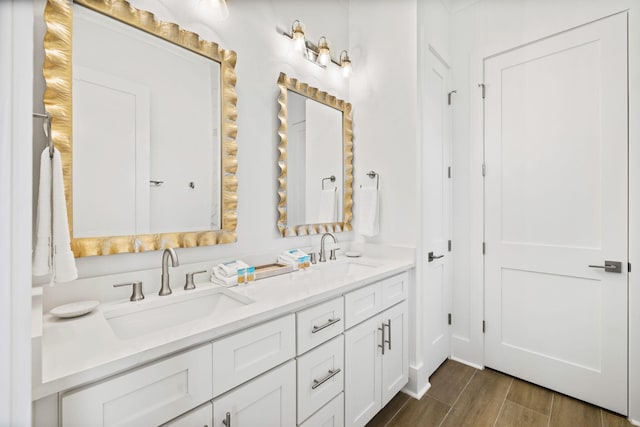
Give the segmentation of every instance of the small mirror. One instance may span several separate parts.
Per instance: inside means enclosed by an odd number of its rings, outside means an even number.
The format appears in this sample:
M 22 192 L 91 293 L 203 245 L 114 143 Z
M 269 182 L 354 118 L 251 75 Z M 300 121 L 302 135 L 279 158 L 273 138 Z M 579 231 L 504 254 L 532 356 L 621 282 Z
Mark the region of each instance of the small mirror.
M 236 112 L 235 71 L 236 54 L 181 28 L 176 24 L 157 20 L 151 12 L 134 8 L 125 0 L 48 0 L 44 17 L 47 24 L 44 72 L 46 82 L 45 105 L 52 118 L 53 142 L 61 154 L 72 248 L 76 257 L 228 243 L 236 240 L 237 208 Z
M 279 116 L 281 124 L 279 132 L 280 138 L 280 216 L 278 226 L 283 236 L 289 236 L 321 233 L 327 231 L 346 231 L 351 229 L 352 181 L 352 130 L 351 105 L 326 93 L 300 82 L 281 73 L 278 82 L 280 89 L 279 103 L 281 107 Z

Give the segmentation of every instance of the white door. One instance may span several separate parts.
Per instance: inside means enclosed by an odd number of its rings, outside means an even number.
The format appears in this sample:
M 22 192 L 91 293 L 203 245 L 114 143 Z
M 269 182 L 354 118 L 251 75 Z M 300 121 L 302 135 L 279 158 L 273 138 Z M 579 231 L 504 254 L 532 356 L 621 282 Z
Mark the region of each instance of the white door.
M 381 408 L 381 348 L 378 346 L 382 344 L 381 333 L 382 324 L 380 316 L 376 316 L 345 332 L 345 426 L 364 426 Z
M 295 361 L 290 361 L 284 365 L 265 374 L 227 393 L 213 401 L 213 426 L 251 427 L 256 426 L 287 427 L 296 425 L 296 376 Z
M 485 59 L 485 242 L 485 365 L 623 414 L 627 412 L 627 142 L 627 16 L 623 13 Z M 621 262 L 620 272 L 609 272 L 601 267 L 610 261 Z
M 450 329 L 448 320 L 451 304 L 452 277 L 451 272 L 452 261 L 448 243 L 451 236 L 451 183 L 449 166 L 451 165 L 451 107 L 448 103 L 449 96 L 449 67 L 430 49 L 423 53 L 424 73 L 422 77 L 421 115 L 423 147 L 422 151 L 423 221 L 423 234 L 422 239 L 425 257 L 422 261 L 423 265 L 423 317 L 422 321 L 425 333 L 424 350 L 426 370 L 430 376 L 450 354 Z
M 382 367 L 382 401 L 381 405 L 384 406 L 408 383 L 408 303 L 405 301 L 381 313 L 381 318 L 382 326 L 385 330 L 385 342 L 383 343 L 385 350 L 381 357 Z

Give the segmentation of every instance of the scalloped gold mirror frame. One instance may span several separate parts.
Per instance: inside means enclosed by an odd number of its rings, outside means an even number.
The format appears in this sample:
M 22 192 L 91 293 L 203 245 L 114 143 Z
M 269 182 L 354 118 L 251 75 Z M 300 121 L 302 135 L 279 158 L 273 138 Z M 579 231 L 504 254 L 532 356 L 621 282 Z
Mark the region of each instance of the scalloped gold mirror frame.
M 316 88 L 280 73 L 278 80 L 278 84 L 280 91 L 278 101 L 280 108 L 278 115 L 280 123 L 278 134 L 280 138 L 279 149 L 280 154 L 278 162 L 280 170 L 278 195 L 279 199 L 278 207 L 279 217 L 277 225 L 282 237 L 300 236 L 323 233 L 328 231 L 333 232 L 350 231 L 352 227 L 353 183 L 353 132 L 352 105 Z M 287 113 L 287 93 L 288 89 L 303 96 L 326 105 L 342 112 L 343 163 L 344 171 L 344 186 L 343 221 L 331 223 L 287 225 L 287 150 L 288 136 Z
M 138 235 L 73 238 L 72 131 L 72 49 L 73 5 L 71 0 L 47 0 L 44 14 L 47 30 L 44 41 L 45 58 L 43 72 L 46 83 L 44 98 L 45 109 L 51 116 L 52 141 L 61 154 L 69 228 L 71 232 L 71 247 L 76 257 L 159 250 L 168 247 L 194 247 L 236 242 L 237 220 L 237 123 L 237 102 L 235 65 L 237 54 L 233 51 L 220 48 L 217 43 L 201 40 L 199 35 L 180 28 L 177 24 L 156 20 L 151 12 L 134 8 L 125 0 L 74 0 L 79 4 L 220 63 L 221 89 L 221 229 L 196 232 L 182 232 Z

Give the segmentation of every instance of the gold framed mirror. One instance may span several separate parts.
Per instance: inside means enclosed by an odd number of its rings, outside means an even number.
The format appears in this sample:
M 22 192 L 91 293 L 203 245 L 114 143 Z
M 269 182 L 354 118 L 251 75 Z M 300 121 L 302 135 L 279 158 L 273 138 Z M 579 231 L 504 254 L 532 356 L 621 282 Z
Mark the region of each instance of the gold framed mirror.
M 51 115 L 52 140 L 61 155 L 72 250 L 77 257 L 158 250 L 168 247 L 193 247 L 235 242 L 237 222 L 237 165 L 236 54 L 181 28 L 176 23 L 158 21 L 151 12 L 134 8 L 125 0 L 47 0 L 44 15 L 47 28 L 44 43 L 45 110 Z M 107 56 L 108 52 L 122 50 L 108 42 L 143 46 L 147 50 L 141 55 L 132 50 L 126 59 Z M 137 63 L 126 62 L 139 56 L 154 69 L 145 72 Z M 138 70 L 138 77 L 117 75 L 116 70 Z M 176 63 L 174 74 L 168 75 L 162 61 Z M 150 46 L 159 51 L 167 51 L 167 58 L 156 60 Z M 102 33 L 86 36 L 83 28 L 99 28 Z M 87 52 L 96 62 L 88 68 L 82 52 Z M 127 137 L 136 142 L 133 148 L 121 141 Z M 193 133 L 192 123 L 207 123 Z M 196 141 L 200 151 L 191 151 L 191 141 Z M 189 64 L 190 68 L 180 74 L 180 64 Z M 158 101 L 164 92 L 171 94 L 166 101 Z M 98 214 L 102 214 L 102 219 L 86 223 Z M 113 92 L 114 103 L 105 104 Z M 111 222 L 116 223 L 111 229 L 103 225 Z M 195 80 L 195 74 L 202 76 L 202 80 Z M 171 103 L 175 109 L 165 111 Z M 127 35 L 133 38 L 116 40 Z M 132 114 L 124 115 L 128 107 Z M 83 145 L 90 140 L 94 145 Z M 196 98 L 204 92 L 202 100 Z
M 278 163 L 280 170 L 278 195 L 279 199 L 278 207 L 279 215 L 277 225 L 282 237 L 298 236 L 351 230 L 353 195 L 353 153 L 352 104 L 281 73 L 278 78 L 279 94 L 279 158 Z

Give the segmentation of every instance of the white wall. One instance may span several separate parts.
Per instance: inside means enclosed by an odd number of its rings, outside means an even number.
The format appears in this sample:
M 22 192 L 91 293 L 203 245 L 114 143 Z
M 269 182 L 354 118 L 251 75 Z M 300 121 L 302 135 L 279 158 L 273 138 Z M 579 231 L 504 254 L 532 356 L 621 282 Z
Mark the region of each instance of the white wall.
M 30 284 L 31 222 L 24 212 L 29 212 L 31 204 L 30 192 L 31 184 L 31 122 L 42 122 L 32 118 L 32 81 L 33 59 L 31 48 L 33 41 L 32 25 L 33 19 L 33 3 L 15 0 L 0 2 L 0 65 L 0 237 L 0 329 L 0 426 L 31 426 L 31 368 L 30 315 L 31 289 Z
M 454 323 L 453 356 L 478 365 L 483 365 L 481 321 L 482 317 L 482 259 L 480 243 L 482 239 L 482 206 L 480 165 L 482 161 L 481 136 L 474 125 L 481 101 L 477 84 L 481 82 L 481 56 L 499 52 L 630 8 L 635 2 L 636 8 L 630 14 L 630 130 L 630 202 L 631 206 L 630 237 L 630 259 L 633 266 L 640 265 L 640 234 L 635 212 L 640 204 L 640 188 L 637 184 L 640 164 L 640 152 L 637 147 L 640 136 L 638 125 L 640 91 L 638 87 L 640 42 L 637 3 L 632 0 L 512 0 L 508 2 L 500 0 L 482 0 L 456 12 L 452 16 L 451 37 L 452 64 L 454 76 L 453 88 L 458 91 L 455 97 L 453 146 L 454 180 L 454 317 L 459 320 Z M 640 297 L 632 272 L 630 287 L 630 417 L 640 421 Z
M 276 227 L 277 215 L 278 140 L 277 98 L 279 91 L 277 84 L 278 73 L 283 72 L 345 100 L 349 100 L 349 80 L 343 77 L 338 67 L 330 66 L 325 70 L 292 53 L 292 42 L 279 34 L 277 29 L 289 31 L 293 20 L 298 19 L 306 25 L 307 38 L 315 42 L 324 34 L 331 42 L 335 57 L 340 50 L 348 48 L 348 1 L 342 0 L 295 2 L 272 0 L 249 0 L 228 2 L 229 18 L 221 22 L 200 22 L 189 3 L 178 0 L 148 1 L 131 1 L 134 6 L 153 8 L 158 18 L 175 22 L 206 39 L 217 41 L 223 48 L 235 50 L 238 56 L 236 69 L 238 101 L 238 214 L 237 243 L 210 247 L 179 249 L 178 253 L 181 263 L 186 263 L 236 257 L 316 244 L 319 237 L 281 238 Z M 80 277 L 158 267 L 160 262 L 160 252 L 79 258 L 77 262 Z M 41 38 L 44 31 L 41 16 L 45 1 L 38 0 L 36 4 L 36 49 L 34 69 L 37 76 L 41 76 L 42 54 Z M 43 83 L 39 77 L 35 83 L 34 104 L 41 105 Z M 34 152 L 39 154 L 45 143 L 40 133 L 36 132 Z M 339 241 L 351 240 L 351 233 L 338 234 Z
M 380 234 L 369 241 L 404 246 L 415 246 L 417 242 L 416 228 L 418 223 L 417 212 L 416 161 L 417 93 L 417 59 L 416 0 L 390 1 L 351 0 L 349 11 L 349 32 L 350 54 L 353 64 L 353 74 L 351 78 L 351 96 L 354 107 L 354 136 L 355 214 L 357 215 L 358 196 L 357 191 L 359 185 L 376 185 L 365 175 L 370 169 L 380 173 Z

